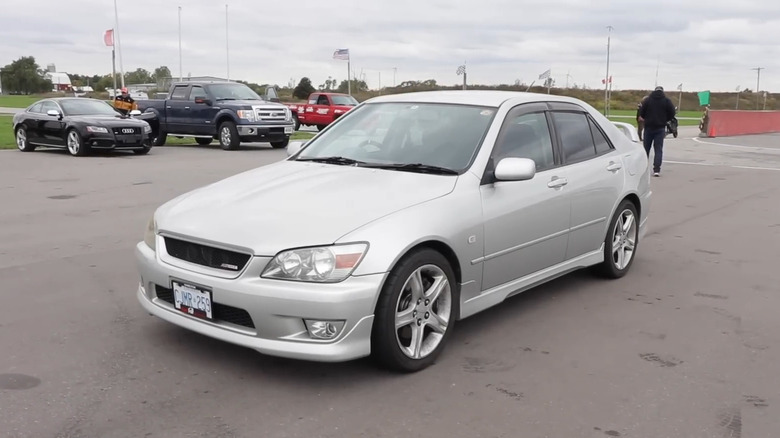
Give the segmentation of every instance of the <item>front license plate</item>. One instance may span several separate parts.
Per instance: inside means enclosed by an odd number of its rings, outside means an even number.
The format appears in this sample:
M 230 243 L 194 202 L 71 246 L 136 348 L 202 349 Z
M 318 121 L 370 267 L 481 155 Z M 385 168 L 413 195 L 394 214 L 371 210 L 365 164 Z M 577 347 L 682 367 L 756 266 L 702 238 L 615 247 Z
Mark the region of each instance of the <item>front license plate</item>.
M 211 292 L 192 285 L 180 283 L 173 281 L 174 303 L 175 308 L 190 315 L 209 320 L 213 319 Z
M 285 127 L 284 132 L 286 134 L 292 134 L 293 132 L 293 127 Z

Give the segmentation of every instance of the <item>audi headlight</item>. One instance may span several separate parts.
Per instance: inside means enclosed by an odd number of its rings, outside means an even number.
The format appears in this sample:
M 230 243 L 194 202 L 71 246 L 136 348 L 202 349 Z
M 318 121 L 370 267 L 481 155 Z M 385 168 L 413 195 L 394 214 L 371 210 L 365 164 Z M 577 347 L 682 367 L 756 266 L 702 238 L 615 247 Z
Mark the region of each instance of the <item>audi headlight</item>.
M 339 245 L 295 249 L 284 251 L 275 256 L 267 266 L 261 276 L 267 278 L 312 282 L 338 282 L 347 278 L 354 270 L 363 258 L 368 248 L 368 244 L 362 243 Z
M 254 111 L 255 110 L 238 110 L 237 113 L 239 118 L 246 120 L 250 122 L 255 122 L 256 120 L 256 115 Z
M 150 125 L 149 124 L 145 124 L 143 128 L 143 132 L 146 134 L 148 134 L 152 132 L 152 129 Z
M 108 129 L 104 127 L 96 126 L 87 126 L 86 128 L 88 132 L 97 133 L 108 133 Z
M 146 228 L 144 236 L 144 241 L 151 249 L 156 251 L 156 240 L 157 226 L 156 222 L 153 217 L 149 221 Z

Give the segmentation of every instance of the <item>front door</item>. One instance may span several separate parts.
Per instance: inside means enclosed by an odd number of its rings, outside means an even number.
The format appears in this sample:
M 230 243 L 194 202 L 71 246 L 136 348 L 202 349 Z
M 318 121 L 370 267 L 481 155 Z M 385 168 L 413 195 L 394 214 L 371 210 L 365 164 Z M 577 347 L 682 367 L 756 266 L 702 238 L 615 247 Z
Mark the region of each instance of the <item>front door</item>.
M 62 119 L 62 110 L 57 104 L 52 101 L 44 101 L 42 107 L 43 115 L 39 122 L 39 134 L 41 139 L 41 143 L 54 146 L 66 146 L 66 140 L 65 124 Z M 61 116 L 51 116 L 47 114 L 52 110 L 57 111 Z
M 554 150 L 546 104 L 524 104 L 516 107 L 508 113 L 491 156 L 488 172 L 504 157 L 532 158 L 537 164 L 537 173 L 531 180 L 507 182 L 485 182 L 481 188 L 485 232 L 482 291 L 493 288 L 563 262 L 566 252 L 570 214 L 570 200 L 568 196 L 567 177 Z
M 213 106 L 213 102 L 207 103 L 204 101 L 210 98 L 203 87 L 193 85 L 189 94 L 189 116 L 186 122 L 188 121 L 187 132 L 196 135 L 216 135 L 216 128 L 213 123 L 219 110 Z

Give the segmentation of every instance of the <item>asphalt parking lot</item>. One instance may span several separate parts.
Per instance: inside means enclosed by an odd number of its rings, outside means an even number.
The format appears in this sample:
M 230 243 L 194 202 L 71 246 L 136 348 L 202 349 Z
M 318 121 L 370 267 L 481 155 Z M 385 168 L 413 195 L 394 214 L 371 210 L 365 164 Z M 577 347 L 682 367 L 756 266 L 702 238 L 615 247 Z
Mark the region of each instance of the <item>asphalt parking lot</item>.
M 238 172 L 280 160 L 286 152 L 263 146 L 228 152 L 215 147 L 161 147 L 144 156 L 124 154 L 74 158 L 62 151 L 0 152 L 0 436 L 12 438 L 161 437 L 372 437 L 420 436 L 453 437 L 776 437 L 780 426 L 780 286 L 780 135 L 694 140 L 696 129 L 682 128 L 680 139 L 668 139 L 662 177 L 654 179 L 649 233 L 628 276 L 614 282 L 576 273 L 515 297 L 501 305 L 459 323 L 449 345 L 435 366 L 414 375 L 388 374 L 364 360 L 340 364 L 321 364 L 273 358 L 188 332 L 145 314 L 135 299 L 138 278 L 132 251 L 155 207 L 178 194 Z

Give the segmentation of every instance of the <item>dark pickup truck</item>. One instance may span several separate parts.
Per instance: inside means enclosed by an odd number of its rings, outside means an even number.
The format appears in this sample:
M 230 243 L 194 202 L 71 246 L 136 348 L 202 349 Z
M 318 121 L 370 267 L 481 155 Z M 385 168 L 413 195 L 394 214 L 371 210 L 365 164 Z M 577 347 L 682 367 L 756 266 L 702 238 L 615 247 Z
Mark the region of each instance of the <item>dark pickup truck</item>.
M 270 142 L 273 148 L 285 148 L 294 130 L 294 123 L 290 109 L 282 104 L 263 99 L 245 84 L 234 82 L 183 82 L 172 84 L 167 99 L 155 100 L 140 100 L 136 102 L 142 115 L 137 117 L 148 122 L 152 129 L 152 143 L 155 147 L 164 145 L 167 137 L 192 137 L 201 145 L 209 145 L 216 137 L 224 150 L 236 150 L 242 142 Z

